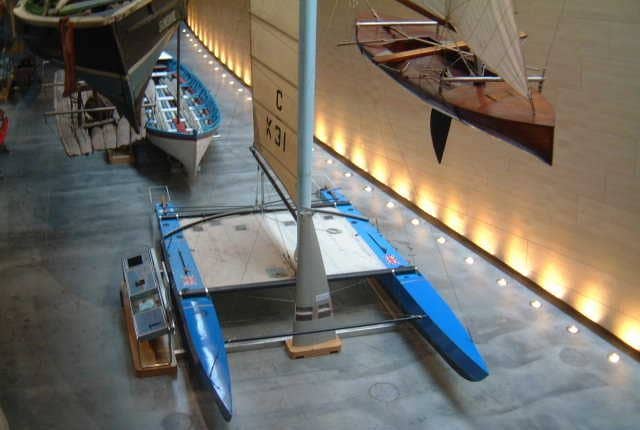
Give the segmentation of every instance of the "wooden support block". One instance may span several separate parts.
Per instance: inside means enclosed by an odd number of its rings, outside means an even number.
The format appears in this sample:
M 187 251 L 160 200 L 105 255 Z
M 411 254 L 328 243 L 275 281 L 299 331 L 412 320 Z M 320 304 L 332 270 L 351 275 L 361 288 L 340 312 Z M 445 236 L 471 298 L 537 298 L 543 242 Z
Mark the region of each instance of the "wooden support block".
M 135 157 L 132 150 L 130 146 L 113 149 L 107 150 L 108 163 L 112 164 L 134 164 L 135 161 Z
M 134 370 L 137 377 L 142 377 L 164 375 L 177 375 L 177 361 L 174 353 L 171 347 L 168 334 L 149 341 L 138 342 L 135 335 L 135 330 L 128 297 L 124 292 L 125 287 L 121 286 L 121 299 L 128 336 Z
M 328 341 L 313 345 L 299 346 L 294 346 L 292 339 L 285 340 L 285 347 L 290 358 L 294 359 L 307 358 L 321 356 L 340 352 L 342 346 L 342 342 L 340 338 L 336 336 L 336 338 Z

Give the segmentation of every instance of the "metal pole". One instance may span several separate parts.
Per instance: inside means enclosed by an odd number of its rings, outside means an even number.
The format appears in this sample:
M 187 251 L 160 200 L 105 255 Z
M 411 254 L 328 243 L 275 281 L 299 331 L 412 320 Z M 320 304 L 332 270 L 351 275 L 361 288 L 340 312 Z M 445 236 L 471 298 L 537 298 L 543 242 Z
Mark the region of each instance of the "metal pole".
M 180 88 L 181 84 L 180 79 L 181 54 L 181 26 L 179 24 L 177 34 L 177 66 L 176 70 L 177 84 L 176 90 L 177 118 L 177 123 L 180 124 L 181 122 L 181 103 Z
M 311 208 L 311 195 L 312 189 L 311 184 L 312 148 L 314 131 L 315 115 L 316 50 L 317 8 L 317 0 L 300 0 L 300 8 L 299 73 L 299 108 L 298 131 L 298 168 L 299 172 L 298 183 L 298 211 Z

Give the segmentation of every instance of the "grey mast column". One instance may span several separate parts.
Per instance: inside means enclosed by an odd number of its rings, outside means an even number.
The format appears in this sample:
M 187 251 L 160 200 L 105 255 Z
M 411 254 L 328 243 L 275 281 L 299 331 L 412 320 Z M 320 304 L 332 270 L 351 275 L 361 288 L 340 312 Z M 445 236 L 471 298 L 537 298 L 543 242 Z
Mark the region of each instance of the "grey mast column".
M 317 0 L 300 0 L 299 76 L 298 165 L 298 233 L 296 297 L 294 333 L 325 329 L 333 327 L 333 311 L 329 287 L 318 241 L 315 231 L 311 206 L 312 183 L 311 179 L 312 149 L 315 119 L 316 44 L 317 12 Z M 340 350 L 341 343 L 334 330 L 310 334 L 295 334 L 292 340 L 287 342 L 287 348 L 290 356 L 297 358 L 332 353 Z

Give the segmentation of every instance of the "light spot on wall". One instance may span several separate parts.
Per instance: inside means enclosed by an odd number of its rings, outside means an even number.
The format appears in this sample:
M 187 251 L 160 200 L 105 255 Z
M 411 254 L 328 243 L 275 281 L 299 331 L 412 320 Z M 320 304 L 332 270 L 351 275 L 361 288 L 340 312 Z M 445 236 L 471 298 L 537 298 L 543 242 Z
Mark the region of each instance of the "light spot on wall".
M 316 125 L 315 134 L 318 139 L 323 142 L 326 143 L 328 142 L 328 138 L 326 122 L 323 116 L 319 115 L 318 115 L 316 119 Z
M 401 196 L 408 200 L 412 200 L 412 188 L 411 183 L 407 177 L 399 175 L 392 180 L 392 188 Z
M 460 234 L 464 234 L 466 230 L 466 223 L 463 217 L 460 213 L 453 209 L 447 208 L 444 213 L 443 220 L 449 227 L 455 231 Z
M 472 240 L 485 251 L 493 255 L 496 253 L 497 247 L 497 240 L 494 233 L 483 224 L 479 224 L 473 228 L 472 235 Z
M 565 297 L 566 293 L 567 293 L 566 282 L 558 270 L 553 263 L 550 263 L 545 266 L 539 279 L 538 282 L 544 289 L 556 297 L 561 299 Z
M 341 129 L 337 129 L 334 134 L 331 145 L 336 152 L 344 156 L 347 152 L 347 148 L 344 133 Z
M 576 309 L 581 313 L 591 320 L 597 323 L 601 321 L 604 315 L 604 306 L 600 303 L 593 299 L 581 295 L 576 298 Z
M 373 162 L 371 173 L 376 179 L 386 185 L 388 185 L 389 175 L 388 167 L 385 159 L 381 157 L 376 157 Z
M 368 164 L 366 156 L 364 151 L 359 147 L 353 147 L 351 154 L 351 159 L 354 164 L 363 170 L 368 171 Z
M 636 350 L 640 350 L 640 323 L 629 319 L 625 319 L 623 323 L 616 328 L 616 332 L 620 333 L 620 337 L 624 342 L 628 344 Z
M 519 273 L 525 276 L 529 276 L 531 272 L 531 269 L 527 262 L 526 250 L 523 248 L 522 243 L 518 238 L 514 237 L 507 242 L 505 249 L 505 262 L 511 267 Z

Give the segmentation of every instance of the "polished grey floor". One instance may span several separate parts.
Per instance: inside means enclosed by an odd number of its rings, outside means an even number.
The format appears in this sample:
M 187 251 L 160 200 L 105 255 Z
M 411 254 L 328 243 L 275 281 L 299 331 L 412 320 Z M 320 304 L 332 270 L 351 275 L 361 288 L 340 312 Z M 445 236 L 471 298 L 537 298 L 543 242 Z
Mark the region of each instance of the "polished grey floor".
M 138 379 L 133 376 L 118 297 L 121 256 L 153 241 L 147 192 L 150 186 L 168 184 L 175 202 L 192 204 L 253 203 L 256 191 L 256 168 L 248 149 L 252 140 L 249 92 L 221 75 L 226 72 L 185 40 L 184 59 L 216 94 L 225 116 L 220 137 L 205 157 L 200 176 L 191 182 L 150 149 L 139 167 L 107 165 L 102 154 L 68 160 L 56 139 L 53 124 L 45 124 L 41 113 L 51 107 L 50 93 L 35 88 L 4 108 L 13 121 L 8 142 L 12 154 L 0 156 L 0 404 L 12 429 L 358 429 L 637 429 L 640 418 L 640 365 L 623 352 L 616 366 L 606 359 L 615 348 L 581 326 L 578 335 L 567 334 L 566 327 L 576 322 L 539 297 L 543 307 L 537 310 L 528 305 L 534 293 L 509 278 L 506 288 L 495 284 L 504 274 L 424 221 L 415 226 L 409 222 L 415 215 L 401 205 L 389 210 L 385 205 L 390 198 L 381 191 L 365 192 L 363 178 L 343 176 L 348 169 L 316 147 L 315 157 L 315 186 L 339 186 L 361 210 L 374 219 L 386 236 L 425 273 L 466 324 L 493 372 L 484 382 L 472 383 L 461 379 L 410 329 L 345 339 L 343 351 L 336 356 L 290 361 L 281 347 L 230 354 L 235 412 L 231 424 L 222 423 L 212 402 L 191 377 L 188 361 L 182 362 L 177 378 Z M 216 297 L 226 336 L 238 337 L 279 332 L 290 327 L 293 293 L 292 289 L 248 294 L 237 293 Z M 386 318 L 385 308 L 365 282 L 332 285 L 338 323 L 351 323 Z M 463 259 L 472 255 L 476 262 L 470 266 Z

